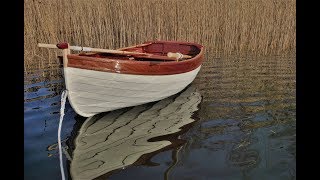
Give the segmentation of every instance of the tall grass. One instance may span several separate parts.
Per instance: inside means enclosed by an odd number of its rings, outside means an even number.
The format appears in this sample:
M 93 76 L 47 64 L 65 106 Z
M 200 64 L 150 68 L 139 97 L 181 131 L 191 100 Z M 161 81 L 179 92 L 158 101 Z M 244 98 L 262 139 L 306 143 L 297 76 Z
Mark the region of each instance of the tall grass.
M 295 54 L 296 34 L 296 9 L 296 0 L 195 0 L 95 0 L 91 1 L 85 0 L 72 0 L 68 1 L 62 0 L 24 0 L 24 6 L 25 10 L 24 14 L 25 20 L 24 32 L 25 62 L 26 67 L 32 62 L 44 60 L 39 56 L 50 59 L 43 54 L 48 54 L 47 50 L 38 48 L 36 43 L 56 43 L 64 41 L 74 45 L 78 45 L 113 49 L 141 43 L 150 40 L 177 40 L 198 42 L 206 47 L 207 56 L 214 57 L 234 54 L 243 55 L 251 54 L 262 55 L 274 55 Z

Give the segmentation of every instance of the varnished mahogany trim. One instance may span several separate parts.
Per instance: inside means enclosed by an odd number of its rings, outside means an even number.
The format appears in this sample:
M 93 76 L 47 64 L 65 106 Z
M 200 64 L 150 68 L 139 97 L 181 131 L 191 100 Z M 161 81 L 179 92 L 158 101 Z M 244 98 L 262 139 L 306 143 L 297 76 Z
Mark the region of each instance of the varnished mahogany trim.
M 68 55 L 68 67 L 71 67 L 85 69 L 100 71 L 117 73 L 126 74 L 149 75 L 167 75 L 185 73 L 193 70 L 200 66 L 203 60 L 204 52 L 204 48 L 200 45 L 193 43 L 182 42 L 160 41 L 155 41 L 153 42 L 159 44 L 163 43 L 172 44 L 172 46 L 179 44 L 182 44 L 199 47 L 200 51 L 196 56 L 190 59 L 185 60 L 177 62 L 178 61 L 139 61 L 131 60 L 127 57 L 120 59 L 104 58 L 84 56 L 80 56 L 77 54 L 72 54 Z M 147 46 L 141 48 L 149 48 Z

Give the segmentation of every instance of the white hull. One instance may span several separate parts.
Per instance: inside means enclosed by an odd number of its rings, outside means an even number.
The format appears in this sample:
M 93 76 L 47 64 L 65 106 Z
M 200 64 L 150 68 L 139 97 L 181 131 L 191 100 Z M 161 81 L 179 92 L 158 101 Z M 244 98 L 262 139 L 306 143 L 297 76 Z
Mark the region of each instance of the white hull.
M 170 75 L 137 75 L 113 73 L 98 71 L 75 68 L 68 67 L 64 68 L 65 79 L 68 92 L 68 98 L 71 105 L 76 112 L 78 114 L 85 117 L 89 117 L 102 112 L 110 111 L 126 107 L 133 106 L 160 100 L 175 94 L 182 90 L 194 80 L 201 67 L 200 65 L 199 67 L 192 71 L 185 73 Z

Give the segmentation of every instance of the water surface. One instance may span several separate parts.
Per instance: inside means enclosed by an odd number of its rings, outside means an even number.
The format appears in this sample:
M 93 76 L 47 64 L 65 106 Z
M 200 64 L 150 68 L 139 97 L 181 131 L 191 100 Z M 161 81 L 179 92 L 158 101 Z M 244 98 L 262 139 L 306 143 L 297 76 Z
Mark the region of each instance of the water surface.
M 296 100 L 295 57 L 286 58 L 276 57 L 224 57 L 206 59 L 200 72 L 192 85 L 202 97 L 191 117 L 190 125 L 179 131 L 161 138 L 151 139 L 162 146 L 140 154 L 133 161 L 119 169 L 115 168 L 96 179 L 212 179 L 295 179 L 296 172 Z M 25 72 L 25 95 L 24 102 L 25 116 L 24 157 L 25 179 L 60 179 L 59 161 L 56 147 L 60 105 L 60 97 L 64 88 L 61 66 L 49 64 L 47 68 Z M 79 134 L 79 130 L 89 121 L 75 114 L 67 101 L 62 133 L 63 145 L 70 153 L 72 159 L 72 152 L 79 147 L 74 142 Z M 133 155 L 136 149 L 131 148 L 132 143 L 127 145 L 123 144 L 120 150 Z M 104 156 L 112 158 L 112 162 L 122 162 L 123 157 L 114 155 L 111 151 Z M 72 168 L 72 160 L 68 160 L 64 155 L 65 168 L 69 173 Z M 136 107 L 131 109 L 131 113 L 136 113 L 143 110 Z M 155 103 L 142 106 L 147 109 L 152 107 Z M 100 121 L 95 121 L 95 127 L 99 128 Z M 173 118 L 178 111 L 171 112 Z M 159 128 L 166 129 L 160 123 Z M 115 128 L 107 130 L 117 132 Z M 95 152 L 101 145 L 97 148 L 90 149 Z M 159 114 L 160 118 L 166 117 Z M 140 131 L 144 137 L 148 137 Z M 107 113 L 99 116 L 104 117 Z

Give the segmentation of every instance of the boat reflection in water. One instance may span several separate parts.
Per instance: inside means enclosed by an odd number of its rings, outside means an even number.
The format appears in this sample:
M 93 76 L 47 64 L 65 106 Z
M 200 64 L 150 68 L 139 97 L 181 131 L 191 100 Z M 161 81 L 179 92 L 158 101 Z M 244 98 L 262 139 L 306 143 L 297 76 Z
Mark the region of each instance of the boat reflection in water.
M 192 116 L 198 109 L 198 105 L 201 101 L 201 95 L 194 86 L 190 86 L 180 93 L 157 102 L 118 110 L 107 113 L 98 114 L 85 120 L 79 131 L 77 136 L 74 141 L 73 157 L 70 166 L 70 173 L 73 179 L 93 179 L 114 170 L 125 167 L 132 164 L 141 159 L 143 155 L 151 153 L 172 145 L 173 139 L 168 136 L 169 133 L 176 137 L 181 133 L 182 127 L 189 127 L 185 126 L 195 121 Z

